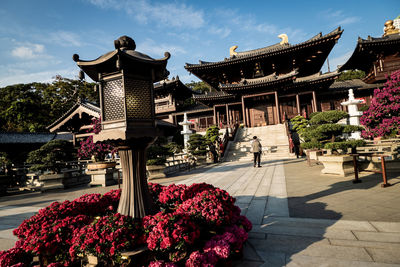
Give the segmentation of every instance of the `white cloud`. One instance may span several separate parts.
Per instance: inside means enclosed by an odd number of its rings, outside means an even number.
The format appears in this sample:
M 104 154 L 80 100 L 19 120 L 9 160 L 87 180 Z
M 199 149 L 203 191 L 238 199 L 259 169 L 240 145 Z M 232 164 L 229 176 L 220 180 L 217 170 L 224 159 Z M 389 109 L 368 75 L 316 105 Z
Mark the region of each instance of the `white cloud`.
M 353 50 L 347 52 L 346 53 L 334 58 L 330 59 L 330 67 L 331 71 L 335 70 L 336 69 L 342 65 L 345 64 L 352 54 L 353 52 Z
M 321 12 L 320 12 L 318 16 L 327 20 L 330 21 L 332 26 L 341 26 L 355 23 L 361 21 L 361 18 L 356 16 L 350 16 L 346 14 L 343 10 L 339 10 L 333 11 L 332 9 L 328 9 Z
M 78 46 L 76 47 L 82 46 L 82 43 L 79 36 L 76 34 L 71 32 L 63 31 L 58 31 L 50 34 L 50 40 L 55 43 L 62 46 Z
M 5 77 L 0 77 L 0 87 L 4 87 L 10 85 L 24 83 L 38 82 L 49 83 L 53 81 L 55 76 L 58 75 L 69 78 L 76 78 L 77 73 L 76 69 L 72 70 L 73 69 L 62 69 L 58 70 L 52 70 L 48 71 L 36 72 L 27 73 L 23 71 L 11 71 L 15 75 L 9 75 Z
M 151 2 L 148 0 L 140 0 L 136 1 L 130 0 L 89 0 L 90 3 L 104 9 L 109 9 L 122 10 L 124 11 L 142 24 L 146 24 L 150 22 L 156 23 L 157 25 L 162 27 L 164 25 L 172 27 L 197 29 L 204 25 L 204 16 L 202 11 L 196 10 L 192 7 L 185 4 L 173 3 Z
M 149 55 L 151 57 L 156 58 L 160 58 L 164 57 L 164 53 L 167 52 L 171 53 L 172 57 L 177 54 L 187 54 L 186 50 L 182 47 L 174 45 L 162 44 L 157 43 L 153 40 L 148 38 L 148 39 L 144 40 L 144 42 L 141 42 L 137 44 L 138 50 Z
M 33 59 L 43 55 L 44 50 L 44 46 L 40 44 L 33 44 L 27 43 L 29 44 L 22 45 L 15 48 L 11 51 L 11 55 L 14 57 L 22 59 Z
M 231 32 L 231 30 L 230 29 L 225 27 L 219 28 L 220 27 L 211 26 L 209 30 L 209 33 L 217 35 L 221 38 L 225 38 L 229 36 Z

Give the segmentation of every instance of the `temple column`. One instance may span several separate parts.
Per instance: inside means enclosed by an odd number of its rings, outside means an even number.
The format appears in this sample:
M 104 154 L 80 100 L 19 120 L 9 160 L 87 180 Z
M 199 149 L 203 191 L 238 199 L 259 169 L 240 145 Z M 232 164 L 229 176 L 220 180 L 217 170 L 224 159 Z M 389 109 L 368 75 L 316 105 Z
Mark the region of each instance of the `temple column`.
M 247 124 L 246 110 L 244 102 L 244 98 L 242 95 L 242 112 L 243 122 L 245 127 L 248 127 Z
M 300 110 L 300 103 L 299 96 L 300 95 L 296 94 L 296 101 L 297 111 L 297 115 L 300 115 L 301 111 Z
M 246 118 L 248 126 L 248 127 L 252 127 L 251 123 L 250 114 L 249 108 L 246 107 Z
M 230 124 L 230 122 L 229 109 L 227 104 L 225 104 L 226 114 L 226 121 L 228 127 Z
M 317 112 L 317 106 L 316 95 L 315 91 L 312 91 L 312 93 L 313 101 L 312 99 L 313 105 L 313 112 Z
M 213 109 L 213 121 L 214 125 L 218 125 L 216 115 L 216 108 L 214 104 Z
M 276 90 L 274 93 L 275 94 L 275 98 L 276 112 L 277 116 L 276 114 L 277 123 L 279 124 L 281 123 L 280 116 L 281 118 L 280 113 L 279 105 L 278 94 Z

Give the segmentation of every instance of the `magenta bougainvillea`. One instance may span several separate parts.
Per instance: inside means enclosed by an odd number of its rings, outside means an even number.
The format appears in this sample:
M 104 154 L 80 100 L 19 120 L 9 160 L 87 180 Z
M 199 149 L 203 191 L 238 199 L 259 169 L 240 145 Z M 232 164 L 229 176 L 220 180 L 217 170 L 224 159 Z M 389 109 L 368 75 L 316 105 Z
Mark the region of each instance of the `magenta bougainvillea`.
M 362 133 L 363 138 L 386 137 L 393 136 L 400 133 L 400 70 L 399 70 L 392 73 L 382 89 L 374 89 L 374 97 L 372 98 L 370 107 L 364 113 L 360 119 L 361 124 L 367 128 Z
M 91 159 L 92 157 L 97 161 L 103 161 L 108 153 L 116 153 L 116 149 L 111 145 L 106 143 L 100 142 L 93 143 L 93 136 L 89 136 L 86 140 L 80 142 L 80 148 L 78 148 L 78 157 L 82 159 Z M 96 118 L 92 120 L 91 128 L 88 132 L 92 133 L 97 134 L 101 131 L 101 118 Z
M 121 191 L 113 190 L 103 195 L 99 194 L 86 194 L 72 201 L 55 202 L 46 208 L 40 210 L 37 214 L 26 220 L 13 232 L 19 239 L 12 249 L 0 252 L 0 267 L 7 266 L 31 266 L 32 257 L 38 256 L 45 260 L 47 266 L 80 266 L 80 259 L 86 255 L 95 255 L 105 266 L 123 264 L 122 252 L 146 245 L 152 256 L 148 260 L 148 266 L 172 267 L 177 266 L 215 266 L 233 255 L 240 255 L 244 243 L 247 239 L 247 232 L 251 230 L 253 224 L 244 216 L 240 215 L 240 208 L 234 205 L 235 199 L 225 191 L 208 184 L 178 185 L 163 186 L 149 182 L 149 189 L 152 196 L 159 207 L 159 212 L 153 215 L 149 215 L 142 219 L 136 219 L 116 213 Z

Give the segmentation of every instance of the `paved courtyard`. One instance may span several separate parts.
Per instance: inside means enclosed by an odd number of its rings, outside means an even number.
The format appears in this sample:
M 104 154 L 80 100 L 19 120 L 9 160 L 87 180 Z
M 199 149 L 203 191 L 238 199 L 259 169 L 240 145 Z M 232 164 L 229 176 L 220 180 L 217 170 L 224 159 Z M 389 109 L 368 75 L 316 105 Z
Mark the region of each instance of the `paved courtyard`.
M 250 162 L 232 162 L 219 164 L 212 167 L 200 168 L 164 179 L 153 181 L 165 184 L 173 182 L 186 184 L 206 182 L 227 190 L 231 195 L 235 196 L 242 211 L 253 223 L 253 229 L 249 235 L 249 240 L 245 246 L 243 260 L 233 262 L 235 266 L 400 266 L 400 197 L 400 173 L 388 173 L 389 181 L 394 186 L 386 188 L 380 188 L 381 179 L 380 175 L 362 175 L 363 184 L 353 184 L 350 177 L 345 178 L 325 175 L 320 175 L 321 166 L 308 167 L 304 159 L 262 161 L 263 168 L 253 168 Z M 54 201 L 62 201 L 66 199 L 73 199 L 85 193 L 96 192 L 104 193 L 117 186 L 105 188 L 83 188 L 44 193 L 33 193 L 3 197 L 0 198 L 0 250 L 12 247 L 15 240 L 11 232 L 24 218 L 28 218 L 38 210 Z

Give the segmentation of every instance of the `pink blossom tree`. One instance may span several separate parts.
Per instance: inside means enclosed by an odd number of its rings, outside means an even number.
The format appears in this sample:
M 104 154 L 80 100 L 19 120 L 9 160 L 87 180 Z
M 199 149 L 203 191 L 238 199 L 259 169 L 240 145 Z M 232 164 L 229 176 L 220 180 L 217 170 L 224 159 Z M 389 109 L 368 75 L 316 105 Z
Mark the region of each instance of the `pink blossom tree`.
M 383 137 L 391 137 L 400 133 L 400 69 L 391 74 L 387 81 L 382 89 L 374 89 L 374 96 L 372 99 L 370 107 L 364 113 L 360 119 L 361 124 L 367 128 L 362 133 L 362 137 L 366 138 Z

